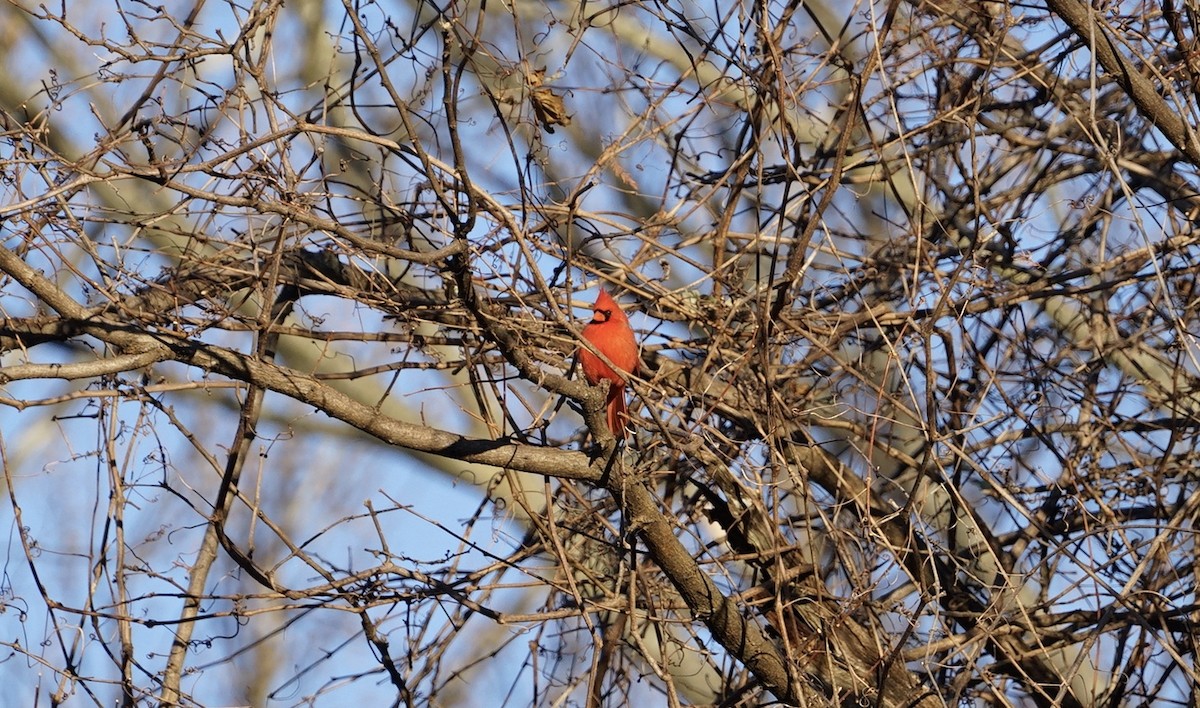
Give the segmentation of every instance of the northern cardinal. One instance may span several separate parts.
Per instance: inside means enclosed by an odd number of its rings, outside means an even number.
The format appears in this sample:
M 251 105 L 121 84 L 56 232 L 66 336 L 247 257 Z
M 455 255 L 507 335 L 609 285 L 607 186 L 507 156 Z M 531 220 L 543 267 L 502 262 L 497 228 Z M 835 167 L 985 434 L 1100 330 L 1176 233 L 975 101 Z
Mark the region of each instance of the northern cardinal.
M 627 373 L 635 372 L 638 362 L 638 350 L 633 331 L 625 314 L 606 290 L 601 289 L 595 303 L 592 321 L 582 329 L 582 336 L 618 368 Z M 611 367 L 586 348 L 580 347 L 579 360 L 585 377 L 591 385 L 597 385 L 602 379 L 610 382 L 607 394 L 607 422 L 610 430 L 618 440 L 624 439 L 627 413 L 624 391 L 625 383 Z

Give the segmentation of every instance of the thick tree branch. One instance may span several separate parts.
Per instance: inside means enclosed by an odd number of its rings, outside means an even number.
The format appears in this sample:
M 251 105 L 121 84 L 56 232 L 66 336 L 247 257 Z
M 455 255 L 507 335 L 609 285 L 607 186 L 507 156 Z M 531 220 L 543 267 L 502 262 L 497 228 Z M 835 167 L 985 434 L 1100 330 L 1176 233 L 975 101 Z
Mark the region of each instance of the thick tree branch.
M 1144 116 L 1149 120 L 1195 165 L 1200 165 L 1200 147 L 1195 130 L 1181 117 L 1187 113 L 1178 105 L 1172 106 L 1160 93 L 1160 89 L 1144 72 L 1143 67 L 1134 64 L 1122 51 L 1117 37 L 1110 26 L 1104 21 L 1100 10 L 1089 4 L 1073 0 L 1047 0 L 1047 6 L 1065 22 L 1085 44 L 1116 83 L 1121 86 Z

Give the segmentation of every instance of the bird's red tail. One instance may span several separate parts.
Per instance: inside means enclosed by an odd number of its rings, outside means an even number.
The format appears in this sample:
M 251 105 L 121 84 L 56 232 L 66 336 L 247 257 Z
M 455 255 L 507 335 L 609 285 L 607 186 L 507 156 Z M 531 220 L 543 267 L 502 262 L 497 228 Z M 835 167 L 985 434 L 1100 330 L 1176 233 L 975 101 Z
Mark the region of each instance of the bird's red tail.
M 626 438 L 626 422 L 628 418 L 627 409 L 624 392 L 624 387 L 613 384 L 609 388 L 607 396 L 607 422 L 610 430 L 617 441 Z

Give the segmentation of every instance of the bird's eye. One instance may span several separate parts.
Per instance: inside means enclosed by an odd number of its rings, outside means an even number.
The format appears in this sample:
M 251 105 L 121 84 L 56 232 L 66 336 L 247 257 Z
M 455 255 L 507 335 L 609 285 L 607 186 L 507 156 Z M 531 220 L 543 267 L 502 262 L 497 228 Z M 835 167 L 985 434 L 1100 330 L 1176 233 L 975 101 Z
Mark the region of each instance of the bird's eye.
M 611 317 L 612 310 L 607 309 L 597 309 L 594 313 L 594 319 L 598 321 L 604 322 L 608 321 Z

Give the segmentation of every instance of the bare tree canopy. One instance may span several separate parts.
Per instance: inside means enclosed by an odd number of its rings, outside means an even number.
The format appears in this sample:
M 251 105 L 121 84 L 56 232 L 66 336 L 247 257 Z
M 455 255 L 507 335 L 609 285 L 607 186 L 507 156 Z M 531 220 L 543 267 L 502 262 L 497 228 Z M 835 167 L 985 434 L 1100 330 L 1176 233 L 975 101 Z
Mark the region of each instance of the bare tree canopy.
M 623 706 L 627 705 L 984 706 L 1196 705 L 1200 492 L 1200 287 L 1200 7 L 1186 2 L 695 2 L 196 0 L 186 3 L 10 1 L 0 16 L 0 454 L 6 543 L 0 576 L 0 693 L 8 705 L 187 706 Z M 609 291 L 629 317 L 639 345 L 636 371 L 590 385 L 575 363 L 598 292 Z M 628 396 L 629 432 L 620 442 L 605 411 L 608 394 Z

